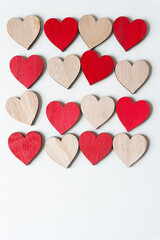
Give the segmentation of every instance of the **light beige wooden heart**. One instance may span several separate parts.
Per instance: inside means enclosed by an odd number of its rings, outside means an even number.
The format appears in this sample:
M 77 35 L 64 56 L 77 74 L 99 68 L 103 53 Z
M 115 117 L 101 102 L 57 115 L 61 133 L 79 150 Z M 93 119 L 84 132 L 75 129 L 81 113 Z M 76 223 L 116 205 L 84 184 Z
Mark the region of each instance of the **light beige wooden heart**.
M 146 61 L 141 60 L 139 60 L 135 62 L 134 61 L 133 65 L 128 61 L 121 61 L 116 65 L 115 69 L 115 73 L 117 78 L 121 84 L 133 94 L 134 93 L 138 90 L 147 79 L 149 74 L 149 66 Z
M 105 96 L 101 98 L 98 100 L 95 96 L 91 95 L 88 95 L 84 97 L 81 102 L 81 109 L 83 113 L 83 114 L 90 124 L 96 129 L 109 119 L 113 113 L 115 108 L 115 104 L 112 98 Z
M 33 15 L 28 15 L 30 16 L 25 17 L 23 21 L 20 19 L 16 17 L 9 20 L 7 24 L 7 30 L 9 35 L 19 44 L 25 48 L 28 49 L 35 40 L 37 37 L 40 31 L 40 22 L 39 18 Z
M 111 33 L 112 29 L 112 25 L 111 21 L 107 18 L 101 18 L 96 21 L 94 17 L 91 15 L 85 15 L 79 19 L 79 31 L 82 38 L 89 48 L 90 49 L 91 49 L 98 45 L 108 38 Z
M 121 160 L 125 163 L 127 167 L 129 167 L 133 164 L 140 159 L 145 152 L 147 148 L 147 141 L 145 137 L 141 135 L 137 134 L 130 138 L 127 134 L 119 134 L 115 136 L 113 140 L 113 148 L 115 152 Z
M 70 86 L 74 81 L 78 75 L 78 74 L 80 70 L 80 61 L 78 57 L 74 55 L 68 55 L 64 60 L 64 61 L 57 57 L 52 58 L 48 61 L 47 65 L 47 69 L 51 77 L 56 81 L 63 86 L 68 89 Z
M 33 92 L 29 91 L 23 93 L 20 99 L 15 97 L 12 97 L 7 100 L 5 106 L 6 110 L 11 117 L 21 122 L 25 123 L 29 125 L 32 125 L 33 121 L 35 118 L 38 108 L 39 103 L 37 95 Z
M 66 168 L 70 165 L 74 158 L 78 150 L 79 146 L 77 138 L 72 134 L 66 134 L 60 141 L 60 139 L 56 137 L 52 137 L 48 139 L 45 145 L 45 149 L 50 158 L 57 162 L 59 164 Z

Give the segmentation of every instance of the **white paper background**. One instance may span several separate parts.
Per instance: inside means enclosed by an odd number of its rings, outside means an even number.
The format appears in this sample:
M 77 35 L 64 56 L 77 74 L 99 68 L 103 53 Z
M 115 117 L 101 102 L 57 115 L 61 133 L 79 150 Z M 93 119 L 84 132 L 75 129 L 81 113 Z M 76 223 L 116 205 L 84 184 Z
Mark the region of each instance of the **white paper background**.
M 90 1 L 84 0 L 51 0 L 24 1 L 16 0 L 0 0 L 0 103 L 0 236 L 1 240 L 65 240 L 146 240 L 160 240 L 160 169 L 159 146 L 160 142 L 159 133 L 160 111 L 159 97 L 160 89 L 160 66 L 159 62 L 160 38 L 159 16 L 160 4 L 158 0 L 147 1 L 111 0 L 94 0 Z M 44 147 L 35 160 L 27 167 L 14 157 L 9 150 L 7 145 L 8 137 L 11 133 L 18 131 L 25 133 L 34 130 L 42 133 L 44 143 L 46 139 L 52 136 L 60 136 L 48 121 L 45 112 L 46 105 L 53 100 L 58 100 L 64 102 L 74 101 L 79 103 L 86 94 L 94 94 L 99 97 L 107 95 L 112 97 L 116 100 L 123 96 L 133 97 L 136 101 L 142 99 L 149 101 L 152 106 L 152 112 L 150 118 L 140 126 L 131 131 L 131 135 L 139 133 L 145 135 L 149 140 L 149 147 L 147 153 L 139 162 L 129 169 L 121 162 L 113 151 L 107 157 L 94 167 L 90 163 L 80 152 L 70 168 L 66 170 L 51 160 L 46 154 Z M 7 21 L 12 17 L 19 17 L 23 18 L 30 14 L 34 14 L 41 18 L 42 26 L 48 18 L 54 17 L 62 19 L 68 16 L 78 19 L 85 14 L 92 14 L 98 18 L 107 17 L 113 21 L 118 17 L 123 15 L 132 19 L 141 18 L 147 21 L 149 28 L 147 37 L 139 44 L 127 52 L 121 47 L 113 35 L 106 41 L 95 49 L 100 55 L 112 55 L 117 62 L 123 60 L 135 61 L 139 59 L 147 60 L 151 66 L 151 73 L 150 77 L 143 87 L 133 96 L 124 88 L 120 84 L 113 73 L 106 79 L 90 87 L 82 72 L 71 89 L 67 90 L 52 80 L 46 70 L 46 63 L 51 57 L 58 56 L 63 58 L 69 54 L 76 54 L 80 57 L 88 48 L 79 35 L 73 43 L 63 53 L 50 43 L 42 30 L 37 40 L 29 51 L 20 46 L 9 37 L 6 28 Z M 30 127 L 13 119 L 7 115 L 4 106 L 7 99 L 12 96 L 20 97 L 26 89 L 14 78 L 9 69 L 9 60 L 16 55 L 21 55 L 27 57 L 33 54 L 41 55 L 45 60 L 45 70 L 40 78 L 30 89 L 39 94 L 41 102 L 38 117 L 34 125 Z M 98 133 L 105 132 L 115 135 L 126 131 L 115 114 L 108 122 L 94 132 Z M 69 132 L 78 135 L 87 130 L 94 130 L 82 116 L 80 120 Z

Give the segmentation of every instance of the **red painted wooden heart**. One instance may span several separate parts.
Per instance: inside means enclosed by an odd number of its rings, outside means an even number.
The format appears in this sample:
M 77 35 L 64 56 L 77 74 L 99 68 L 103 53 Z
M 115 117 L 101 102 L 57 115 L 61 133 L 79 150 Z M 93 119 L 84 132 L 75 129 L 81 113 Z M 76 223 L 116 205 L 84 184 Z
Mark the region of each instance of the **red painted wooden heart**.
M 109 153 L 112 147 L 112 139 L 110 135 L 106 133 L 102 133 L 100 134 L 96 137 L 92 132 L 88 131 L 86 131 L 80 135 L 79 142 L 80 148 L 83 153 L 90 162 L 94 165 L 97 163 Z
M 15 78 L 28 89 L 38 78 L 42 72 L 43 68 L 43 60 L 37 55 L 31 55 L 27 60 L 23 57 L 21 56 L 16 56 L 11 59 L 10 64 L 10 69 Z
M 81 59 L 81 64 L 82 70 L 90 85 L 100 81 L 110 75 L 114 68 L 114 63 L 113 59 L 109 56 L 105 55 L 99 58 L 97 53 L 96 52 L 92 50 L 87 50 L 89 51 L 84 52 Z
M 9 137 L 8 141 L 8 145 L 12 153 L 21 161 L 26 165 L 36 156 L 39 151 L 41 147 L 42 141 L 40 134 L 36 132 L 30 132 L 24 137 L 21 133 L 17 132 L 15 132 Z
M 117 39 L 122 46 L 125 50 L 126 51 L 130 49 L 130 48 L 134 46 L 141 41 L 144 37 L 147 31 L 147 27 L 146 23 L 142 20 L 141 19 L 137 19 L 130 23 L 129 19 L 125 17 L 119 17 L 114 21 L 113 28 L 114 33 Z
M 149 115 L 150 111 L 150 109 L 149 104 L 145 101 L 141 100 L 134 103 L 133 102 L 129 97 L 121 97 L 117 102 L 116 107 L 116 111 L 119 118 L 122 123 L 126 129 L 128 131 L 129 131 L 136 127 L 145 121 Z
M 72 42 L 76 35 L 78 30 L 78 26 L 76 20 L 70 17 L 66 17 L 68 18 L 63 19 L 62 23 L 61 21 L 60 23 L 57 19 L 53 18 L 47 20 L 44 26 L 44 30 L 47 37 L 52 43 L 62 51 Z
M 76 103 L 72 102 L 67 103 L 64 107 L 60 102 L 56 101 L 54 101 L 49 103 L 46 109 L 46 112 L 48 119 L 53 126 L 61 135 L 64 133 L 74 125 L 77 121 L 80 115 L 80 111 L 79 107 Z

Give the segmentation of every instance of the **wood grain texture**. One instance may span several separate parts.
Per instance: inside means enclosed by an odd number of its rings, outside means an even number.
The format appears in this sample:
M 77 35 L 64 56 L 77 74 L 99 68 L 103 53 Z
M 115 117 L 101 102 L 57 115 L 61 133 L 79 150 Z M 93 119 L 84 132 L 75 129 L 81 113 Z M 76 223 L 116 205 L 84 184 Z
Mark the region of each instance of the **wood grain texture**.
M 129 167 L 139 160 L 145 152 L 147 148 L 147 141 L 145 137 L 141 135 L 137 134 L 130 138 L 127 134 L 119 134 L 115 136 L 113 140 L 113 148 L 115 152 L 118 156 L 125 164 L 128 168 Z
M 23 21 L 19 18 L 15 17 L 10 19 L 7 24 L 7 30 L 9 35 L 19 44 L 25 48 L 28 49 L 35 40 L 37 37 L 40 31 L 40 22 L 39 18 L 33 15 L 28 15 L 30 16 L 25 17 Z
M 79 138 L 79 145 L 82 152 L 89 161 L 94 165 L 100 161 L 102 159 L 111 151 L 112 147 L 112 138 L 109 134 L 105 133 L 102 133 L 97 136 L 93 135 L 95 134 L 89 131 L 86 131 L 81 134 Z
M 29 125 L 32 125 L 33 121 L 35 118 L 38 108 L 39 103 L 37 95 L 33 92 L 28 91 L 23 93 L 20 99 L 15 97 L 12 97 L 7 100 L 5 106 L 7 113 L 13 118 L 18 121 L 25 123 Z
M 48 139 L 45 145 L 45 149 L 50 158 L 57 162 L 59 164 L 66 168 L 68 168 L 71 163 L 75 157 L 75 156 L 77 153 L 79 146 L 77 138 L 72 134 L 66 134 L 60 141 L 60 139 L 56 137 L 52 137 Z
M 27 136 L 23 136 L 22 133 L 16 132 L 10 135 L 9 139 L 8 140 L 8 145 L 12 153 L 21 161 L 26 165 L 28 165 L 33 158 L 37 155 L 40 150 L 42 143 L 42 139 L 39 133 L 33 131 L 25 135 Z
M 111 21 L 107 18 L 101 18 L 96 21 L 94 17 L 91 15 L 85 15 L 79 19 L 79 31 L 82 38 L 89 48 L 90 49 L 91 49 L 98 45 L 108 38 L 111 33 L 112 29 L 112 25 Z
M 147 30 L 147 24 L 141 19 L 137 19 L 132 22 L 127 18 L 123 16 L 121 16 L 116 19 L 113 24 L 113 29 L 115 36 L 124 49 L 127 51 L 138 43 L 145 37 Z
M 68 17 L 60 21 L 58 19 L 52 18 L 49 19 L 45 22 L 44 27 L 44 31 L 48 39 L 57 47 L 62 51 L 63 51 L 66 49 L 76 36 L 78 29 L 78 25 L 75 19 L 70 17 Z
M 10 69 L 15 78 L 28 89 L 30 87 L 34 84 L 34 83 L 40 76 L 43 70 L 43 61 L 41 57 L 37 55 L 32 55 L 25 59 L 24 57 L 20 56 L 14 56 L 10 61 Z
M 60 102 L 56 101 L 53 101 L 49 103 L 46 108 L 46 114 L 48 119 L 53 126 L 61 135 L 71 128 L 78 120 L 78 119 L 80 115 L 80 110 L 79 106 L 75 103 L 74 102 L 70 102 L 68 103 L 63 106 Z
M 113 113 L 115 108 L 115 104 L 112 98 L 105 96 L 99 99 L 99 100 L 94 96 L 92 95 L 88 95 L 84 97 L 81 102 L 81 109 L 83 113 L 83 114 L 89 123 L 96 129 L 109 119 Z
M 68 89 L 75 80 L 80 70 L 80 61 L 78 57 L 74 55 L 68 55 L 64 60 L 64 61 L 57 57 L 52 58 L 48 61 L 47 66 L 47 68 L 48 72 L 53 79 L 63 86 Z
M 133 94 L 134 93 L 142 86 L 147 79 L 149 74 L 149 66 L 146 62 L 142 60 L 138 60 L 132 64 L 128 61 L 121 61 L 118 63 L 117 64 L 115 68 L 115 73 L 117 78 L 122 85 Z

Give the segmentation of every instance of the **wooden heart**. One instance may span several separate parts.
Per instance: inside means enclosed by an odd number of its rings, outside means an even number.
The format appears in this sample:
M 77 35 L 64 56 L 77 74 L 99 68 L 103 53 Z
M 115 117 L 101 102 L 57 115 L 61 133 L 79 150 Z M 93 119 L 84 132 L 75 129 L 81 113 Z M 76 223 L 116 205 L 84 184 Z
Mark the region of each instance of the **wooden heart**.
M 75 19 L 71 18 L 72 17 L 68 17 L 64 19 L 63 19 L 61 23 L 58 19 L 52 18 L 47 20 L 44 25 L 44 30 L 47 37 L 52 43 L 62 51 L 72 42 L 76 35 L 78 30 L 78 25 Z
M 27 60 L 23 57 L 21 56 L 17 56 L 13 57 L 10 61 L 10 69 L 15 78 L 28 89 L 38 78 L 41 74 L 43 69 L 43 61 L 40 56 L 36 55 L 31 55 Z
M 81 102 L 81 109 L 83 113 L 83 114 L 90 124 L 96 129 L 109 119 L 113 113 L 115 108 L 115 104 L 112 98 L 105 96 L 101 98 L 98 100 L 95 96 L 91 95 L 88 95 L 84 97 Z
M 79 21 L 79 31 L 82 38 L 89 48 L 90 49 L 91 49 L 98 45 L 108 38 L 111 33 L 112 29 L 112 24 L 110 20 L 106 18 L 101 18 L 96 21 L 94 17 L 91 15 L 86 15 L 82 17 L 81 17 Z
M 90 85 L 100 81 L 105 78 L 111 74 L 114 68 L 114 61 L 111 56 L 105 55 L 104 55 L 99 58 L 98 54 L 94 51 L 93 50 L 89 50 L 85 52 L 84 52 L 81 58 L 81 64 L 82 70 Z
M 119 134 L 115 136 L 113 140 L 113 148 L 115 152 L 121 160 L 125 163 L 127 167 L 129 167 L 139 160 L 145 152 L 147 148 L 147 141 L 144 136 L 137 134 L 139 135 L 134 135 L 134 136 L 130 138 L 127 134 Z
M 112 138 L 109 134 L 105 133 L 102 133 L 100 134 L 96 137 L 92 132 L 88 131 L 81 133 L 79 140 L 79 145 L 81 150 L 88 160 L 94 165 L 97 163 L 107 155 L 110 151 L 112 147 Z
M 42 139 L 39 133 L 35 132 L 30 132 L 25 136 L 18 132 L 14 132 L 9 138 L 8 141 L 8 145 L 12 153 L 21 161 L 26 165 L 37 155 L 40 150 L 42 143 Z
M 133 94 L 134 93 L 138 90 L 147 79 L 149 74 L 149 66 L 146 61 L 141 60 L 139 60 L 135 62 L 134 61 L 133 65 L 128 61 L 121 61 L 116 65 L 115 69 L 115 73 L 117 78 L 121 84 Z
M 147 26 L 145 22 L 143 20 L 139 19 L 137 19 L 132 22 L 127 18 L 123 16 L 118 18 L 114 21 L 113 28 L 113 30 L 116 37 L 119 42 L 125 50 L 126 51 L 133 47 L 134 46 L 142 40 L 146 34 L 147 30 Z
M 56 137 L 52 137 L 48 139 L 45 145 L 45 149 L 50 158 L 57 162 L 59 164 L 66 168 L 70 165 L 74 158 L 78 150 L 79 146 L 77 138 L 72 134 L 66 134 L 60 141 L 60 139 Z
M 32 125 L 33 121 L 35 118 L 38 108 L 38 104 L 39 104 L 37 95 L 33 92 L 28 91 L 23 93 L 20 99 L 13 97 L 9 98 L 6 102 L 5 106 L 6 110 L 11 117 L 21 122 L 25 123 L 29 125 Z
M 146 120 L 149 115 L 150 111 L 150 107 L 148 103 L 146 101 L 142 100 L 138 101 L 134 103 L 133 102 L 129 97 L 121 97 L 117 102 L 116 107 L 116 111 L 119 118 L 122 123 L 126 129 L 128 131 L 129 131 L 138 126 Z
M 76 103 L 72 102 L 66 103 L 64 107 L 60 102 L 56 101 L 52 101 L 47 105 L 46 112 L 47 117 L 50 122 L 53 126 L 61 135 L 67 131 L 69 129 L 77 122 L 80 115 L 80 109 L 79 107 Z
M 19 44 L 25 48 L 28 49 L 35 40 L 37 37 L 40 31 L 40 21 L 37 16 L 32 15 L 28 15 L 30 16 L 25 17 L 23 21 L 20 19 L 16 17 L 9 20 L 7 24 L 7 30 L 9 35 Z
M 74 55 L 68 55 L 63 62 L 60 58 L 56 57 L 55 57 L 49 60 L 47 64 L 47 69 L 51 77 L 56 81 L 63 86 L 68 89 L 72 83 L 73 83 L 77 76 L 80 70 L 80 61 L 78 57 Z

